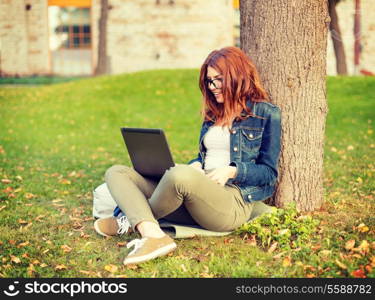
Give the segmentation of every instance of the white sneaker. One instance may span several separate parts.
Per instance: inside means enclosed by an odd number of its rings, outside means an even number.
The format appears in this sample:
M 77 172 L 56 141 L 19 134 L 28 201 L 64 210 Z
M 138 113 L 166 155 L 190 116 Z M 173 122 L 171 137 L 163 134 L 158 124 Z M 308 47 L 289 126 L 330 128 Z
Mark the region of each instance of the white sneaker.
M 119 216 L 121 217 L 112 217 L 99 219 L 94 222 L 94 227 L 97 233 L 101 235 L 106 237 L 111 236 L 122 235 L 128 233 L 131 228 L 131 224 L 129 223 L 128 218 L 124 215 Z
M 137 239 L 133 240 L 127 244 L 127 248 L 135 247 L 126 257 L 123 262 L 126 265 L 131 264 L 135 264 L 150 260 L 167 254 L 174 250 L 177 246 L 173 240 L 167 235 L 161 238 L 157 238 L 145 237 L 141 239 Z

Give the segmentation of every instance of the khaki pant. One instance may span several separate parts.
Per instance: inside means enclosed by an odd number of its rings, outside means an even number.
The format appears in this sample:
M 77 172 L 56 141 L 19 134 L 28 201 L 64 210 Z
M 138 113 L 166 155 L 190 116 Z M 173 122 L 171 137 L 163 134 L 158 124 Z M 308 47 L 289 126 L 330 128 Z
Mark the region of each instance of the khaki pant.
M 132 168 L 121 165 L 115 165 L 106 170 L 105 179 L 112 196 L 120 208 L 126 215 L 133 228 L 142 221 L 149 221 L 157 223 L 158 219 L 163 218 L 169 221 L 184 224 L 197 224 L 206 229 L 213 231 L 230 231 L 240 226 L 249 219 L 254 204 L 244 201 L 238 189 L 229 185 L 222 186 L 210 179 L 203 173 L 187 165 L 178 165 L 167 170 L 159 182 L 151 180 L 142 176 Z

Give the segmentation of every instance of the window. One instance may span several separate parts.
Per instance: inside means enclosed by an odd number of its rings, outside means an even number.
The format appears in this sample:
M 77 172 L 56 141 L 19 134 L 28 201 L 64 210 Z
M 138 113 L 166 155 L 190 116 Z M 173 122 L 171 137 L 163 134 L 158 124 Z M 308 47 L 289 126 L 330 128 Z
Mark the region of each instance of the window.
M 51 22 L 54 26 L 54 34 L 56 35 L 56 39 L 60 45 L 56 45 L 57 48 L 74 49 L 91 48 L 91 38 L 90 15 L 90 8 L 57 7 L 52 11 L 51 9 L 54 7 L 50 7 L 51 13 Z
M 91 47 L 91 30 L 90 25 L 62 25 L 56 28 L 56 33 L 63 33 L 67 34 L 67 37 L 64 42 L 63 45 L 64 48 L 87 48 Z

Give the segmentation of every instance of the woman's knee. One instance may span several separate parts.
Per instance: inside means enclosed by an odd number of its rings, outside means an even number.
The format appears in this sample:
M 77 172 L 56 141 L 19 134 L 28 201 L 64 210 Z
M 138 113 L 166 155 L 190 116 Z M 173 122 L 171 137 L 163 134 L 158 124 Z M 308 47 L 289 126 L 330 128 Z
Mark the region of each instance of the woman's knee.
M 105 181 L 107 181 L 107 179 L 115 175 L 120 173 L 121 174 L 130 174 L 132 170 L 133 169 L 129 167 L 124 165 L 113 165 L 106 170 L 105 175 Z
M 191 167 L 187 165 L 178 165 L 169 169 L 165 174 L 167 180 L 171 183 L 178 185 L 182 184 L 183 185 L 194 183 L 197 179 L 197 175 L 198 171 L 195 170 Z

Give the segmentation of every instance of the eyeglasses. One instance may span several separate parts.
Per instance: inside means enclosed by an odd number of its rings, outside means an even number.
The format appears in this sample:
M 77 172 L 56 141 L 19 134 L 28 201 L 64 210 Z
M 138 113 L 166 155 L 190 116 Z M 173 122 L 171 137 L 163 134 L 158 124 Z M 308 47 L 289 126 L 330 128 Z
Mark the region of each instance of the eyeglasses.
M 206 85 L 209 87 L 211 83 L 215 88 L 221 88 L 222 86 L 223 79 L 221 78 L 210 79 L 206 78 L 205 81 Z

